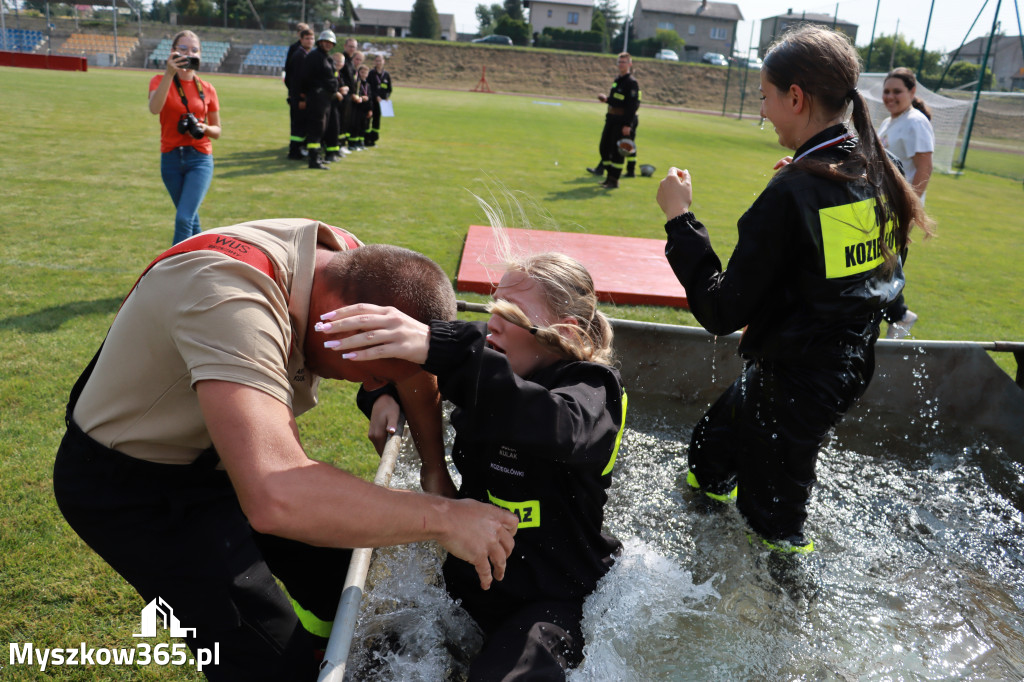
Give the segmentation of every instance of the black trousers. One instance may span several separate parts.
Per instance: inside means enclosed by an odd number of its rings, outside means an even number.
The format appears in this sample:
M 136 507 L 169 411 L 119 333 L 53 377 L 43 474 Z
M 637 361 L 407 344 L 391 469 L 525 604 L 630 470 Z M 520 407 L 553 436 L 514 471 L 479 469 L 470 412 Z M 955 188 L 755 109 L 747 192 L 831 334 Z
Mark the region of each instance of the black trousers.
M 296 97 L 288 97 L 290 122 L 290 142 L 299 143 L 305 141 L 307 110 L 299 108 L 300 97 L 297 94 Z
M 689 451 L 689 465 L 702 489 L 716 494 L 725 494 L 738 484 L 737 506 L 753 530 L 768 540 L 785 540 L 801 545 L 806 544 L 803 532 L 809 498 L 814 481 L 818 451 L 827 433 L 865 390 L 874 371 L 873 344 L 848 357 L 840 368 L 829 370 L 767 362 L 748 362 L 743 373 L 712 406 L 694 428 Z
M 379 103 L 375 97 L 372 101 L 372 116 L 366 137 L 366 142 L 371 146 L 375 144 L 379 139 L 381 120 L 382 115 L 380 101 Z
M 196 629 L 195 636 L 185 639 L 192 652 L 219 644 L 221 664 L 203 669 L 208 679 L 216 681 L 316 680 L 320 653 L 327 641 L 303 627 L 296 609 L 274 579 L 275 574 L 285 585 L 291 598 L 322 621 L 333 620 L 351 554 L 349 550 L 326 549 L 255 533 L 242 512 L 226 472 L 215 469 L 215 456 L 191 466 L 164 465 L 141 461 L 105 447 L 90 438 L 72 420 L 60 446 L 54 468 L 54 492 L 62 514 L 80 537 L 136 589 L 146 603 L 160 596 L 171 606 L 183 627 Z
M 583 600 L 546 600 L 526 601 L 501 595 L 494 589 L 484 592 L 477 583 L 463 585 L 446 569 L 444 573 L 448 591 L 453 598 L 460 599 L 463 607 L 484 631 L 484 646 L 470 664 L 469 682 L 529 682 L 565 681 L 567 669 L 577 667 L 583 660 L 584 637 L 581 628 Z
M 632 120 L 618 115 L 607 114 L 599 145 L 599 149 L 603 166 L 608 173 L 609 179 L 619 179 L 625 164 L 625 159 L 617 144 L 619 140 L 623 138 L 622 130 L 623 126 L 631 126 Z
M 333 93 L 327 89 L 318 89 L 307 94 L 307 116 L 306 143 L 308 148 L 319 148 L 322 142 L 325 148 L 329 146 L 336 146 L 338 141 L 338 130 L 337 123 L 331 118 Z

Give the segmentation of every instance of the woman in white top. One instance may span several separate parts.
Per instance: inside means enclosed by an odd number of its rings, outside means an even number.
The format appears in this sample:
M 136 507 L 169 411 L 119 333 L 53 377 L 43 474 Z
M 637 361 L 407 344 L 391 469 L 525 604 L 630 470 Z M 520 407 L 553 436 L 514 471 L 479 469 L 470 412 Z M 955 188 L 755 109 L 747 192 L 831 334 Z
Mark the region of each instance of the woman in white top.
M 934 134 L 930 121 L 931 113 L 926 104 L 916 96 L 916 78 L 911 70 L 901 67 L 890 71 L 883 84 L 883 103 L 891 115 L 881 123 L 878 135 L 884 147 L 900 160 L 907 180 L 923 203 L 933 168 Z M 889 323 L 886 338 L 902 338 L 908 335 L 918 316 L 908 309 L 901 295 L 885 312 L 885 318 Z

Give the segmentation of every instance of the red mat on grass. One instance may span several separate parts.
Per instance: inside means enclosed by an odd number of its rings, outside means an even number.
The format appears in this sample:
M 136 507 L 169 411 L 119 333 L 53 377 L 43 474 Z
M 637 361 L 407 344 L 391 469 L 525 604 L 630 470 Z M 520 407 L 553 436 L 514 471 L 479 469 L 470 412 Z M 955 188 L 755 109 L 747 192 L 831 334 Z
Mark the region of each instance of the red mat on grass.
M 601 301 L 619 304 L 647 304 L 688 308 L 686 294 L 664 257 L 664 240 L 506 228 L 506 232 L 514 249 L 528 252 L 557 251 L 575 258 L 584 264 L 593 277 L 598 296 Z M 492 228 L 474 225 L 469 228 L 457 276 L 457 291 L 491 294 L 502 273 L 496 256 Z

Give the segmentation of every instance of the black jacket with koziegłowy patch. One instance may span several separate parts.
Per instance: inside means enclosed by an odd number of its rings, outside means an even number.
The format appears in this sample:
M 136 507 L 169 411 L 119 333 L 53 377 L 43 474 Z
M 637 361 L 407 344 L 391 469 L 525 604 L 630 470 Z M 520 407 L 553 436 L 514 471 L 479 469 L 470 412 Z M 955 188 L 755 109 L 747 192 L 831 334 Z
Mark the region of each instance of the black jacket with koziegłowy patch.
M 689 212 L 667 222 L 666 257 L 686 292 L 691 312 L 705 329 L 719 336 L 746 327 L 739 349 L 743 357 L 798 364 L 827 366 L 852 354 L 863 355 L 877 337 L 881 311 L 900 293 L 904 283 L 901 266 L 886 275 L 869 181 L 838 182 L 804 171 L 799 160 L 780 170 L 738 222 L 738 241 L 725 271 L 711 246 L 705 227 Z M 857 147 L 854 137 L 810 152 L 806 158 L 838 163 Z M 848 133 L 844 126 L 837 125 L 820 132 L 796 151 L 795 157 Z M 886 229 L 886 247 L 897 254 L 905 245 L 897 242 L 891 221 Z

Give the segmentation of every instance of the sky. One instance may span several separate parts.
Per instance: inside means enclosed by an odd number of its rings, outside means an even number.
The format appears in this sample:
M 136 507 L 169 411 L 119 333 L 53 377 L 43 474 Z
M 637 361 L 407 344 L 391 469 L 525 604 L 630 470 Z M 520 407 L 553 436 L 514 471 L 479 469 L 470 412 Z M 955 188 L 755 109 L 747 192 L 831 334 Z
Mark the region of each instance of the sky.
M 933 0 L 846 0 L 838 2 L 838 15 L 840 20 L 858 24 L 857 46 L 869 44 L 877 3 L 879 7 L 875 35 L 890 35 L 898 31 L 904 38 L 919 48 L 924 40 L 929 13 Z M 946 52 L 956 49 L 984 4 L 984 0 L 934 0 L 934 13 L 927 39 L 926 50 Z M 745 20 L 738 24 L 737 33 L 740 46 L 749 43 L 752 28 L 756 45 L 762 19 L 785 13 L 791 8 L 795 12 L 835 14 L 837 2 L 819 4 L 820 0 L 812 0 L 803 6 L 796 0 L 735 0 Z M 438 13 L 455 14 L 457 32 L 474 33 L 478 30 L 474 9 L 481 2 L 489 5 L 502 0 L 434 0 Z M 1003 34 L 1018 35 L 1016 14 L 1012 0 L 1002 0 L 1000 12 Z M 375 9 L 410 10 L 414 0 L 356 0 L 354 4 Z M 986 35 L 991 28 L 996 1 L 988 3 L 970 34 L 970 39 Z M 637 0 L 619 0 L 620 11 L 633 10 Z

